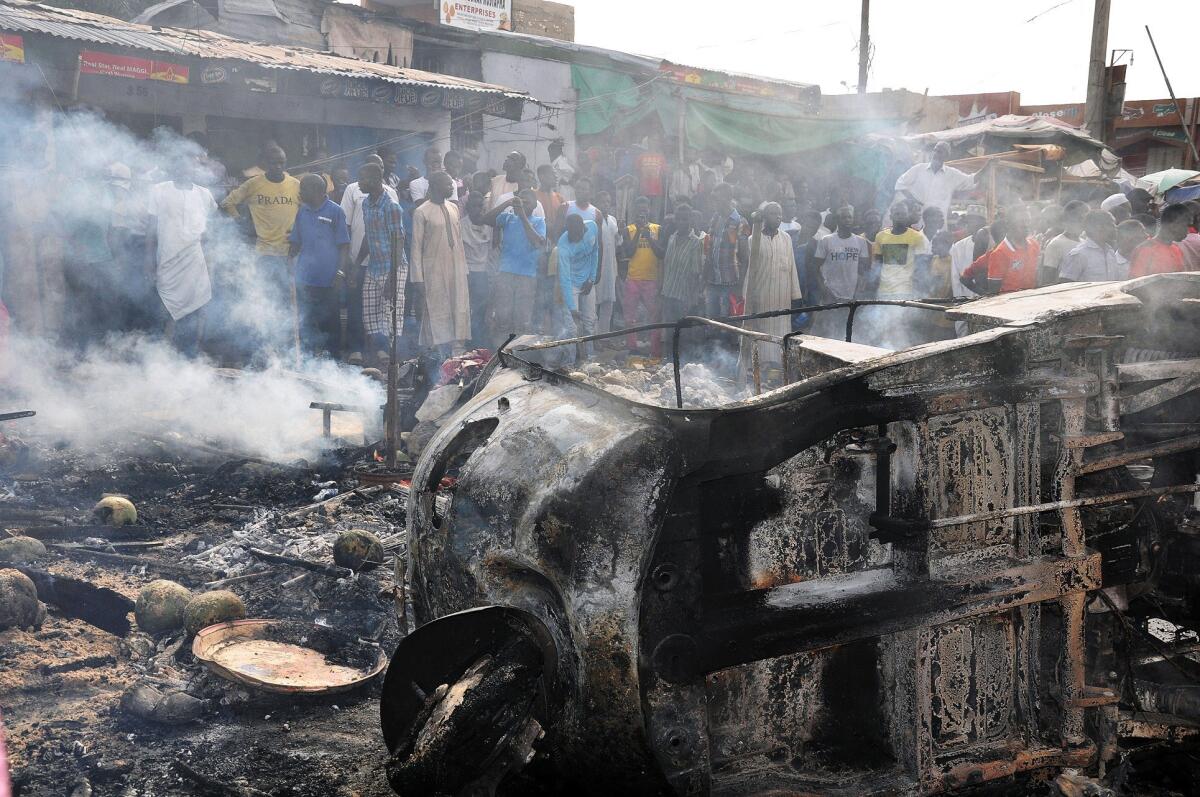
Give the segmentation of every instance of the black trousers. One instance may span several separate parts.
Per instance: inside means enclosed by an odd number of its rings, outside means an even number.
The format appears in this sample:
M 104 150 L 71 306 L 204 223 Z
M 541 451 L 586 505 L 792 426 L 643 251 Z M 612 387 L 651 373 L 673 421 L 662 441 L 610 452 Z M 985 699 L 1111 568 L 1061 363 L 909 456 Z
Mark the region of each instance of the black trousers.
M 297 285 L 297 299 L 299 307 L 301 342 L 303 349 L 310 354 L 326 351 L 335 352 L 338 346 L 340 327 L 340 312 L 339 297 L 334 287 L 317 287 Z

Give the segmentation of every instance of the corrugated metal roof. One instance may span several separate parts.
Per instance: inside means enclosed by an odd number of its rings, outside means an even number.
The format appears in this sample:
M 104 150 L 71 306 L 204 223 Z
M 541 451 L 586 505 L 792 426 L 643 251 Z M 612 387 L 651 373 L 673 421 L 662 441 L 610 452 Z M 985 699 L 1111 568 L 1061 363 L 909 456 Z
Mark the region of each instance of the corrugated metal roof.
M 250 62 L 264 67 L 312 72 L 361 79 L 380 80 L 396 84 L 503 95 L 512 98 L 533 99 L 524 92 L 467 79 L 382 64 L 301 48 L 248 42 L 208 31 L 159 28 L 127 22 L 116 18 L 70 9 L 58 8 L 24 0 L 0 0 L 0 30 L 24 33 L 36 33 L 93 44 L 124 47 L 171 55 Z

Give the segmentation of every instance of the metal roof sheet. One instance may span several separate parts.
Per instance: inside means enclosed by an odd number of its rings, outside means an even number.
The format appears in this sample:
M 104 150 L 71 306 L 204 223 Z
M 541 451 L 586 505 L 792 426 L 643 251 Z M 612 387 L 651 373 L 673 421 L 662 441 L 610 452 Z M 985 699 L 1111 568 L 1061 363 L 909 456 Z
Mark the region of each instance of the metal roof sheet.
M 452 76 L 364 61 L 335 54 L 294 47 L 248 42 L 208 31 L 152 27 L 92 13 L 44 5 L 26 0 L 0 0 L 0 30 L 41 34 L 93 44 L 125 47 L 180 56 L 243 61 L 270 68 L 304 71 L 352 78 L 380 80 L 396 84 L 504 95 L 511 98 L 532 99 L 527 93 L 499 86 Z

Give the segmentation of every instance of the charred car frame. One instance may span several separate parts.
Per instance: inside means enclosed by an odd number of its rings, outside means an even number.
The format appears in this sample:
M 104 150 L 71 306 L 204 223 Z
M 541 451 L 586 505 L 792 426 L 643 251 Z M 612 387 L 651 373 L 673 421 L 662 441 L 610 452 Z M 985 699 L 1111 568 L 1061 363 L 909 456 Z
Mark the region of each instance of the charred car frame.
M 1079 771 L 1101 780 L 1119 758 L 1149 740 L 1183 740 L 1200 730 L 1186 642 L 1145 633 L 1148 616 L 1194 628 L 1199 538 L 1188 520 L 1200 441 L 1200 275 L 1181 274 L 1128 282 L 1063 285 L 968 303 L 945 311 L 973 334 L 895 352 L 804 335 L 785 340 L 788 384 L 745 401 L 712 409 L 665 408 L 627 401 L 540 366 L 519 349 L 503 351 L 422 454 L 411 485 L 407 574 L 414 632 L 400 644 L 387 677 L 381 707 L 392 783 L 401 793 L 488 791 L 534 758 L 560 782 L 649 793 L 929 794 L 1032 772 Z

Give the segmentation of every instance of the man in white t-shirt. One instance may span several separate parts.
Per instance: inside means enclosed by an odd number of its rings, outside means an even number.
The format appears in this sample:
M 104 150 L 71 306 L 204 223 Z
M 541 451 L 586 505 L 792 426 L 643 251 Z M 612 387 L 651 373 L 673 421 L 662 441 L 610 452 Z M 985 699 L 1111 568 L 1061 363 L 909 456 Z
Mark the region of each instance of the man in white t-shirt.
M 200 311 L 212 298 L 211 282 L 202 244 L 210 219 L 218 208 L 208 189 L 194 183 L 195 162 L 182 155 L 172 166 L 172 180 L 156 184 L 150 190 L 147 207 L 148 217 L 146 249 L 147 272 L 154 284 L 163 307 L 173 322 L 172 342 L 182 352 L 190 356 L 198 352 L 201 324 Z
M 952 167 L 945 166 L 945 161 L 950 153 L 950 145 L 943 141 L 935 145 L 929 162 L 916 164 L 898 178 L 895 185 L 895 191 L 903 197 L 918 201 L 924 206 L 935 206 L 941 210 L 944 218 L 949 218 L 949 207 L 954 193 L 974 186 L 976 177 Z
M 833 215 L 834 231 L 818 240 L 812 263 L 819 274 L 823 288 L 822 295 L 816 298 L 815 304 L 833 303 L 855 299 L 861 271 L 869 268 L 871 261 L 871 244 L 862 236 L 853 233 L 854 211 L 849 205 L 843 205 Z M 849 308 L 818 312 L 814 321 L 814 334 L 830 337 L 843 337 Z
M 1062 221 L 1063 232 L 1050 240 L 1042 249 L 1039 267 L 1039 285 L 1052 285 L 1058 283 L 1060 265 L 1066 256 L 1080 244 L 1085 219 L 1089 212 L 1088 204 L 1078 199 L 1067 203 L 1063 210 Z
M 412 180 L 409 185 L 410 197 L 414 203 L 418 205 L 424 202 L 428 195 L 430 176 L 437 172 L 445 171 L 443 163 L 443 157 L 439 149 L 435 147 L 429 147 L 425 152 L 423 158 L 426 171 L 424 176 L 418 177 Z M 458 202 L 459 196 L 457 180 L 452 179 L 452 193 L 449 198 L 454 202 Z
M 952 296 L 959 298 L 978 298 L 977 294 L 962 284 L 962 273 L 981 255 L 993 245 L 989 231 L 984 229 L 986 221 L 986 209 L 981 205 L 969 205 L 963 220 L 966 235 L 951 246 L 949 252 L 951 263 L 951 286 Z M 968 333 L 967 321 L 955 321 L 956 335 L 962 336 Z

